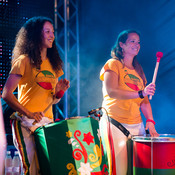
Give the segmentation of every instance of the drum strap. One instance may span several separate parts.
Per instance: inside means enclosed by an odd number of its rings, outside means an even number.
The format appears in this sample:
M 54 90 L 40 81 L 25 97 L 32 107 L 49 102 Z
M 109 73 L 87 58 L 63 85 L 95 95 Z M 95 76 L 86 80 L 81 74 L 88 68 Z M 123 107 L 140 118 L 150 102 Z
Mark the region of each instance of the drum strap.
M 109 116 L 109 121 L 119 129 L 123 132 L 124 135 L 128 137 L 130 134 L 130 133 L 122 124 L 110 117 Z

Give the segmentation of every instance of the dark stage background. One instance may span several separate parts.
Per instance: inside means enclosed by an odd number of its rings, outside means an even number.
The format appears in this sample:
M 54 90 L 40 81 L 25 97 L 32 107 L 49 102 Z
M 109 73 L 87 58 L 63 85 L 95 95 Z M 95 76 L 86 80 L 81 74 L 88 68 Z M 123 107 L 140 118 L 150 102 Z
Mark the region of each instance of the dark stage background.
M 156 81 L 156 93 L 151 102 L 153 111 L 153 115 L 156 122 L 156 127 L 159 133 L 164 134 L 175 134 L 175 128 L 174 110 L 175 102 L 174 103 L 175 96 L 174 89 L 175 83 L 174 79 L 175 73 L 175 1 L 165 0 L 110 0 L 106 1 L 96 0 L 83 0 L 79 2 L 79 24 L 80 46 L 80 101 L 81 99 L 80 114 L 83 116 L 87 116 L 89 110 L 100 107 L 102 102 L 102 86 L 99 77 L 100 70 L 104 64 L 110 57 L 110 51 L 116 40 L 119 33 L 123 30 L 131 28 L 138 30 L 141 34 L 141 47 L 138 59 L 144 70 L 149 84 L 151 82 L 156 62 L 156 52 L 161 51 L 164 55 L 160 62 L 158 74 Z M 11 50 L 12 50 L 16 33 L 27 19 L 34 16 L 44 15 L 54 19 L 54 1 L 48 0 L 40 0 L 36 1 L 26 0 L 14 0 L 4 1 L 0 0 L 0 68 L 1 74 L 0 79 L 2 88 L 10 69 Z

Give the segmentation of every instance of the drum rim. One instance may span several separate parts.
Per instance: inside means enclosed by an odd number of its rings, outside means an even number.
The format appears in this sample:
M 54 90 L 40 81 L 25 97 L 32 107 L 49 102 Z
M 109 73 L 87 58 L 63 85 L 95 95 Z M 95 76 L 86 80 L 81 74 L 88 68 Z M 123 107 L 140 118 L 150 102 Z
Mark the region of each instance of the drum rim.
M 88 118 L 88 116 L 71 116 L 73 117 L 66 118 L 66 120 L 73 119 L 77 119 Z
M 160 134 L 160 136 L 158 137 L 150 137 L 150 135 L 138 136 L 133 136 L 132 139 L 133 141 L 138 142 L 175 142 L 175 134 Z

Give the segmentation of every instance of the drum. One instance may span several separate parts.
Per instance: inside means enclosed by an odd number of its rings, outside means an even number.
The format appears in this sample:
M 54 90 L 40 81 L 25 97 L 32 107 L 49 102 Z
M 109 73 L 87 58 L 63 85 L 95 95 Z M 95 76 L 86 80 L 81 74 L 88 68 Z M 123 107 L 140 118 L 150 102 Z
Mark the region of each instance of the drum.
M 39 163 L 42 175 L 55 175 L 62 174 L 66 175 L 70 174 L 74 175 L 81 174 L 86 174 L 97 175 L 101 174 L 106 175 L 108 174 L 108 170 L 106 160 L 107 160 L 103 153 L 103 149 L 102 147 L 98 121 L 92 118 L 88 117 L 81 117 L 75 118 L 60 121 L 56 123 L 50 124 L 36 129 L 34 133 Z
M 133 174 L 136 175 L 175 175 L 175 135 L 171 134 L 161 134 L 160 137 L 144 137 L 136 136 L 132 138 L 133 142 Z

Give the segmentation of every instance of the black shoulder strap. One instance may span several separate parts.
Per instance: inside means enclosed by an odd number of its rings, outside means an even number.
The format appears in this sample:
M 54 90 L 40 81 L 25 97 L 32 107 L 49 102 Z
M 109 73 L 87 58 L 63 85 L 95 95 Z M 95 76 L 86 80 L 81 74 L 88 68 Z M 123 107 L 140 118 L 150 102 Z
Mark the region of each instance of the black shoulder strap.
M 110 117 L 109 116 L 109 121 L 119 129 L 123 132 L 124 135 L 128 137 L 130 134 L 130 133 L 122 124 Z

